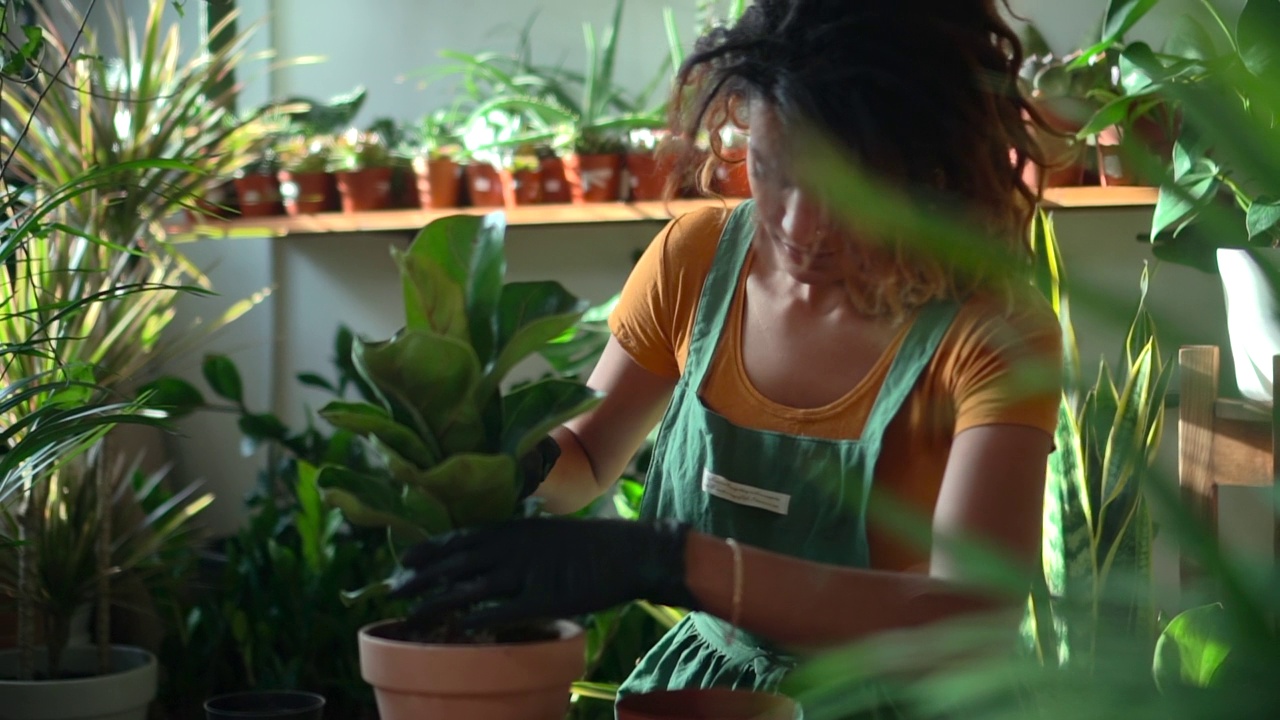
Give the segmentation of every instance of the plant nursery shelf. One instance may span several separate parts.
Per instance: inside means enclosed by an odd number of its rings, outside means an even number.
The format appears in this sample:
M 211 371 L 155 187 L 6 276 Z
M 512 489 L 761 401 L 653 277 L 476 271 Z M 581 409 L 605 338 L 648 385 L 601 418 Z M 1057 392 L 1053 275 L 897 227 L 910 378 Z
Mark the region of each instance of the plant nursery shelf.
M 502 209 L 469 207 L 441 210 L 390 210 L 355 213 L 326 213 L 293 217 L 252 218 L 200 224 L 193 229 L 197 235 L 209 237 L 280 237 L 297 234 L 363 233 L 372 232 L 400 232 L 417 230 L 436 218 L 460 213 L 483 214 Z M 676 215 L 707 206 L 734 206 L 740 201 L 736 199 L 696 199 L 664 202 L 613 203 L 592 203 L 577 205 L 529 205 L 506 210 L 508 225 L 545 225 L 653 221 L 665 221 Z M 1142 187 L 1080 187 L 1076 188 L 1054 188 L 1046 191 L 1046 205 L 1053 208 L 1150 206 L 1156 203 L 1157 189 Z

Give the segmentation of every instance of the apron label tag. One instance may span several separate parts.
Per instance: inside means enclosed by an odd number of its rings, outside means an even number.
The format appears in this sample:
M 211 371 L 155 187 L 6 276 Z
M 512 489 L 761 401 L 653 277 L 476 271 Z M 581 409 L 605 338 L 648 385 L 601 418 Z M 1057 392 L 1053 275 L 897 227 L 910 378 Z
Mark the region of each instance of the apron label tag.
M 708 494 L 736 504 L 753 507 L 782 515 L 788 515 L 791 495 L 774 492 L 751 486 L 736 483 L 704 469 L 702 480 L 702 490 Z

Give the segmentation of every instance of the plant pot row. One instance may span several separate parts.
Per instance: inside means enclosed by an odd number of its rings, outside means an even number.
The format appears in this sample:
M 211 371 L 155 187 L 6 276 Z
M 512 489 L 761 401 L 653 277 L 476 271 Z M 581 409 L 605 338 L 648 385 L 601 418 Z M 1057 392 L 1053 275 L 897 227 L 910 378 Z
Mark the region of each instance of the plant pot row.
M 661 200 L 672 164 L 649 153 L 545 157 L 536 168 L 500 169 L 486 163 L 459 164 L 449 159 L 417 160 L 412 168 L 378 168 L 349 172 L 310 172 L 248 173 L 233 181 L 239 214 L 243 217 L 291 216 L 340 211 L 348 213 L 398 208 L 507 207 L 536 204 L 585 203 Z M 715 175 L 715 191 L 727 197 L 750 197 L 745 162 L 720 166 Z M 217 217 L 226 204 L 226 198 L 211 198 L 200 205 L 206 214 Z

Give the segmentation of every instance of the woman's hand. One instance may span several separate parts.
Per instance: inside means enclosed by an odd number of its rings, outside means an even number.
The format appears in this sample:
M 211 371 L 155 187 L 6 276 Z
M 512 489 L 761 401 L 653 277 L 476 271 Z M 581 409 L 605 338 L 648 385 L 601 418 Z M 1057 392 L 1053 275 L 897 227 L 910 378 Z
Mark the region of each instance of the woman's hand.
M 432 625 L 448 614 L 484 602 L 484 606 L 468 615 L 463 625 L 466 630 L 527 620 L 571 616 L 597 611 L 639 598 L 688 609 L 698 606 L 685 581 L 685 555 L 688 527 L 672 522 L 647 523 L 619 520 L 591 520 L 540 518 L 513 521 L 493 526 L 450 533 L 412 547 L 401 560 L 411 575 L 394 593 L 395 597 L 421 599 L 408 621 L 414 625 Z

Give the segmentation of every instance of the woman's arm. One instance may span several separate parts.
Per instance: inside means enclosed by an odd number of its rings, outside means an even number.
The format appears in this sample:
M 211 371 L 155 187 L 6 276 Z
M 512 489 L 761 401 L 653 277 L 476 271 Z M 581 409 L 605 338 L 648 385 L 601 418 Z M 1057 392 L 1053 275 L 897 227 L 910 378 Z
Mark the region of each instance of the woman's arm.
M 545 508 L 550 512 L 565 515 L 586 506 L 613 485 L 667 408 L 677 380 L 655 374 L 636 363 L 617 341 L 611 337 L 588 382 L 590 387 L 604 393 L 604 399 L 595 409 L 554 430 L 551 435 L 561 447 L 561 454 L 550 474 L 534 495 L 545 500 Z
M 920 625 L 964 613 L 997 610 L 1021 602 L 1023 598 L 1002 598 L 970 589 L 973 578 L 957 561 L 935 543 L 928 575 L 842 568 L 807 561 L 743 546 L 743 595 L 738 617 L 741 628 L 795 649 L 817 649 L 842 644 L 877 632 Z M 1000 549 L 1030 572 L 1039 556 L 1044 481 L 1051 438 L 1043 430 L 1013 425 L 991 425 L 967 429 L 955 437 L 932 523 L 934 536 L 977 539 Z M 729 621 L 734 616 L 732 551 L 722 539 L 691 532 L 686 552 L 686 583 L 707 612 Z

